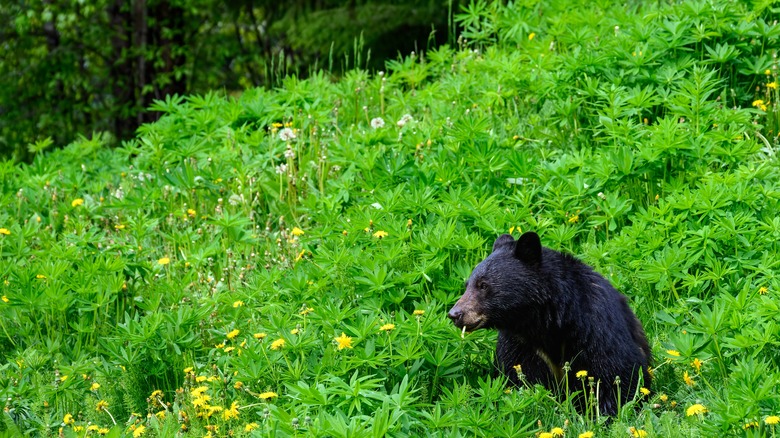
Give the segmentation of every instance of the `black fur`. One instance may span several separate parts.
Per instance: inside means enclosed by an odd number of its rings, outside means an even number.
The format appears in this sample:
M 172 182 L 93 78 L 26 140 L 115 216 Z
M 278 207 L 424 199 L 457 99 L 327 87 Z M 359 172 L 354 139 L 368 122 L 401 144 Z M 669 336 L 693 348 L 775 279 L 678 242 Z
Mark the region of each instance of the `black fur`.
M 524 233 L 516 242 L 510 235 L 502 235 L 495 242 L 492 253 L 474 269 L 467 283 L 465 293 L 449 313 L 455 324 L 468 329 L 493 328 L 499 331 L 496 354 L 497 367 L 515 384 L 520 384 L 514 365 L 520 365 L 529 383 L 539 383 L 553 390 L 558 386 L 564 364 L 569 363 L 568 381 L 570 390 L 587 390 L 575 376 L 578 371 L 584 370 L 599 383 L 599 405 L 601 414 L 614 415 L 618 409 L 615 377 L 620 377 L 620 397 L 623 404 L 635 395 L 641 376 L 642 386 L 649 388 L 651 379 L 648 370 L 651 360 L 651 352 L 640 322 L 629 307 L 626 298 L 603 277 L 590 267 L 571 256 L 542 247 L 537 233 Z

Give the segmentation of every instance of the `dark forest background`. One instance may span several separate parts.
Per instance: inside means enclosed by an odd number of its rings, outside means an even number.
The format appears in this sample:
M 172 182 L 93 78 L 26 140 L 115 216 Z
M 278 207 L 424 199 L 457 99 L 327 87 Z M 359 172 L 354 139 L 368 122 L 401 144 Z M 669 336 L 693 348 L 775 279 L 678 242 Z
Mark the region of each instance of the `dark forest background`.
M 273 87 L 286 74 L 306 75 L 322 68 L 335 76 L 351 67 L 381 70 L 385 60 L 447 42 L 452 35 L 452 16 L 458 9 L 457 0 L 399 1 L 367 0 L 334 1 L 324 0 L 266 1 L 232 0 L 146 0 L 46 1 L 0 0 L 0 157 L 28 160 L 33 154 L 53 146 L 64 146 L 81 135 L 112 146 L 130 137 L 141 124 L 154 120 L 157 114 L 146 110 L 154 100 L 175 94 L 201 93 L 216 89 L 229 94 L 253 86 Z

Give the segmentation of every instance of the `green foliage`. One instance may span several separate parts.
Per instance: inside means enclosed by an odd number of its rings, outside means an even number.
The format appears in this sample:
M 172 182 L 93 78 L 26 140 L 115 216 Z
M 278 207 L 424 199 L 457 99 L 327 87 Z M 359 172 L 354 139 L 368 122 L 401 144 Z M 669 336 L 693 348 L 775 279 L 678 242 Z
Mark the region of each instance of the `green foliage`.
M 644 6 L 640 12 L 606 1 L 575 7 L 564 2 L 474 3 L 457 17 L 465 30 L 459 49 L 447 47 L 389 62 L 386 75 L 351 69 L 336 83 L 320 72 L 305 80 L 287 76 L 276 90 L 250 89 L 237 98 L 211 93 L 156 100 L 152 108 L 164 115 L 117 150 L 105 150 L 102 137 L 81 138 L 61 150 L 41 153 L 29 164 L 0 163 L 0 395 L 6 403 L 3 426 L 26 434 L 83 436 L 89 424 L 115 427 L 113 434 L 164 436 L 186 429 L 190 435 L 287 436 L 522 436 L 564 427 L 566 435 L 627 436 L 763 436 L 776 433 L 770 417 L 780 412 L 777 306 L 780 181 L 775 47 L 779 38 L 765 8 L 723 1 Z M 589 410 L 583 415 L 542 388 L 507 388 L 492 368 L 495 334 L 484 330 L 463 337 L 444 317 L 473 266 L 487 254 L 496 235 L 530 229 L 540 232 L 545 245 L 577 254 L 624 291 L 648 331 L 655 356 L 653 393 L 639 395 L 609 424 Z M 32 148 L 43 152 L 50 143 L 42 140 Z

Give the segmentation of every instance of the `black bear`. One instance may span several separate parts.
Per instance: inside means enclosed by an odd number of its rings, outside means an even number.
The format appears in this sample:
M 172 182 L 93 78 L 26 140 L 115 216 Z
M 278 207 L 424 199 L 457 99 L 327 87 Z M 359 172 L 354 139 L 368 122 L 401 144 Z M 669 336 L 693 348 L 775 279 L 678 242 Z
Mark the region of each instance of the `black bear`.
M 457 327 L 469 331 L 485 328 L 495 328 L 499 332 L 496 351 L 496 364 L 514 385 L 520 384 L 517 365 L 529 383 L 539 383 L 552 390 L 562 387 L 565 363 L 569 362 L 568 381 L 570 390 L 590 390 L 576 374 L 584 370 L 596 383 L 599 412 L 603 415 L 616 415 L 618 395 L 622 404 L 634 397 L 639 384 L 649 389 L 651 379 L 648 368 L 651 361 L 651 353 L 642 325 L 629 307 L 626 298 L 589 266 L 571 256 L 543 247 L 536 232 L 526 232 L 517 241 L 510 235 L 502 235 L 494 243 L 492 253 L 475 268 L 468 279 L 465 292 L 448 314 Z M 619 391 L 615 381 L 619 377 Z

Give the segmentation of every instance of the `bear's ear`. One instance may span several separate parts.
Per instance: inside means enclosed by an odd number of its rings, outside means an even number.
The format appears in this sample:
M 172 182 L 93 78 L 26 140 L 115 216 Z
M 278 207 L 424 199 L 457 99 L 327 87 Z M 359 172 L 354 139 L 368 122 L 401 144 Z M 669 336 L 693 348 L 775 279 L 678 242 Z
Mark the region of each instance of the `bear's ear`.
M 542 248 L 539 236 L 534 232 L 526 232 L 516 242 L 513 253 L 516 258 L 521 261 L 528 264 L 536 264 L 541 261 L 542 253 Z
M 509 245 L 513 245 L 515 243 L 515 239 L 510 235 L 508 234 L 504 234 L 500 236 L 499 236 L 495 242 L 494 243 L 493 247 L 493 251 L 496 251 L 498 248 Z

